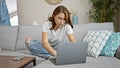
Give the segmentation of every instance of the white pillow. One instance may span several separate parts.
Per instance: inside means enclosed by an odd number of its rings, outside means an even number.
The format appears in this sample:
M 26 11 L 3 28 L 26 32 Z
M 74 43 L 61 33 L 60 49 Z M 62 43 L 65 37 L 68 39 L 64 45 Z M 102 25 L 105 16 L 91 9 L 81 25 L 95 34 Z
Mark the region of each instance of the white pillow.
M 88 31 L 88 32 L 85 37 L 84 36 L 83 42 L 88 42 L 88 55 L 93 57 L 97 58 L 102 50 L 108 39 L 112 32 L 107 30 L 102 30 L 104 31 Z

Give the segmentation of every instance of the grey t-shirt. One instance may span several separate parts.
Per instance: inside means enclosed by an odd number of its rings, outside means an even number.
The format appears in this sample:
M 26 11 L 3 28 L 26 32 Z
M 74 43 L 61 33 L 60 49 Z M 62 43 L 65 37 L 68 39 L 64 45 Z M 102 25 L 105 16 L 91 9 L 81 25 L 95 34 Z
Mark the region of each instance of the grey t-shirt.
M 66 24 L 59 28 L 57 31 L 51 30 L 49 29 L 52 27 L 52 23 L 49 21 L 45 22 L 42 26 L 42 32 L 44 32 L 48 33 L 48 40 L 51 45 L 51 46 L 55 46 L 59 41 L 64 41 L 64 40 L 66 36 L 66 35 L 74 33 L 73 32 L 73 31 L 72 27 L 68 24 Z

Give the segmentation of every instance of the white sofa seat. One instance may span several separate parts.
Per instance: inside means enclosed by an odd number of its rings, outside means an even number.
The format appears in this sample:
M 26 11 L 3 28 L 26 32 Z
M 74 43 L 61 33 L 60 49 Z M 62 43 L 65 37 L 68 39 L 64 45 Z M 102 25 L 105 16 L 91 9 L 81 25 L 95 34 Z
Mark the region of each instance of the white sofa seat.
M 51 61 L 47 60 L 38 65 L 32 68 L 41 68 L 39 67 L 46 68 L 119 68 L 120 66 L 120 60 L 118 60 L 118 59 L 114 57 L 109 57 L 101 56 L 97 58 L 89 57 L 87 57 L 86 63 L 73 64 L 63 65 L 54 65 Z

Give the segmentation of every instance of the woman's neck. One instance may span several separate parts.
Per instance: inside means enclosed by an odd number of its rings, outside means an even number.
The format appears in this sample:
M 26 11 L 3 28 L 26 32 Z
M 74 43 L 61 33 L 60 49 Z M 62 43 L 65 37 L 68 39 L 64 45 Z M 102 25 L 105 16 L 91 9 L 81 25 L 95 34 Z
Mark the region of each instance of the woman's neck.
M 56 25 L 55 24 L 54 31 L 57 31 L 60 27 Z

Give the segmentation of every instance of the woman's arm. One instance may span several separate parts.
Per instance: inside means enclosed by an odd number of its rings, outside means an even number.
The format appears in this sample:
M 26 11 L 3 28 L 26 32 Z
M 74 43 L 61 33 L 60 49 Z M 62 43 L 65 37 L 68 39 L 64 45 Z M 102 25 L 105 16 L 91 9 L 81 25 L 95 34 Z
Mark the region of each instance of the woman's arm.
M 53 49 L 50 45 L 48 41 L 48 34 L 46 32 L 42 32 L 42 43 L 44 48 L 52 55 L 56 57 L 57 53 L 56 50 Z
M 75 42 L 76 41 L 73 34 L 68 34 L 68 38 L 70 41 L 71 42 Z

